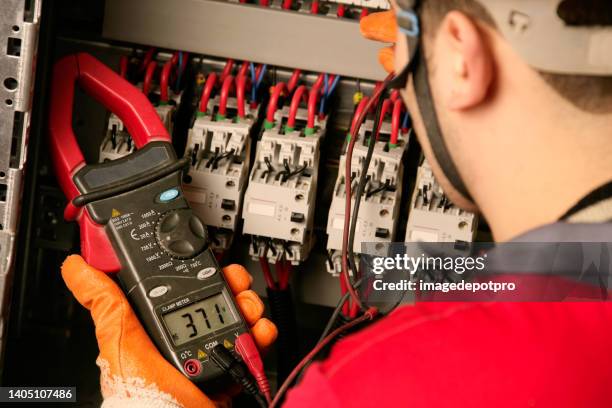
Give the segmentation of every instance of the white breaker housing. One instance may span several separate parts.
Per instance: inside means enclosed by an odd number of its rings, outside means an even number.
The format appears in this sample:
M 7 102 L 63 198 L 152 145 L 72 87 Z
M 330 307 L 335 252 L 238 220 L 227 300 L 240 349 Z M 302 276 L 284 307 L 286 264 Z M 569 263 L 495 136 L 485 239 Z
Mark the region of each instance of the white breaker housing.
M 403 167 L 403 158 L 408 146 L 410 133 L 399 133 L 397 147 L 393 148 L 387 148 L 387 141 L 391 126 L 389 121 L 384 121 L 381 127 L 379 141 L 376 142 L 367 174 L 368 178 L 362 197 L 356 226 L 353 250 L 357 255 L 362 251 L 361 242 L 391 242 L 395 237 L 402 191 Z M 328 217 L 327 231 L 328 237 L 327 247 L 330 257 L 327 266 L 328 271 L 337 277 L 341 271 L 341 256 L 346 197 L 345 190 L 345 173 L 346 153 L 340 156 L 338 176 L 334 188 L 334 193 Z M 353 152 L 351 164 L 352 180 L 352 193 L 355 193 L 361 174 L 361 170 L 367 154 L 368 146 L 363 142 L 372 135 L 373 121 L 368 119 L 361 127 Z M 390 187 L 368 197 L 368 193 L 383 187 L 387 182 Z M 355 197 L 351 197 L 351 212 L 354 207 Z
M 185 154 L 191 161 L 189 172 L 183 181 L 183 189 L 185 196 L 194 212 L 209 228 L 213 248 L 220 251 L 229 249 L 237 227 L 248 176 L 250 160 L 250 133 L 253 125 L 257 118 L 257 109 L 248 109 L 244 119 L 227 118 L 218 120 L 210 114 L 197 117 L 189 131 Z M 219 95 L 208 103 L 208 112 L 215 112 L 219 102 Z M 227 106 L 229 111 L 236 110 L 236 98 L 228 98 Z
M 254 241 L 250 248 L 250 254 L 253 258 L 266 257 L 271 264 L 283 258 L 296 265 L 307 258 L 313 245 L 313 227 L 321 144 L 327 124 L 326 119 L 316 121 L 314 134 L 305 135 L 303 129 L 297 129 L 287 133 L 281 130 L 290 108 L 285 107 L 275 113 L 275 127 L 264 131 L 257 145 L 256 159 L 249 180 L 243 213 L 244 225 L 244 233 L 252 235 Z M 301 124 L 307 120 L 307 110 L 299 108 L 295 120 Z M 285 163 L 290 170 L 288 174 Z M 292 175 L 285 180 L 287 174 Z M 262 236 L 266 243 L 261 242 Z
M 476 233 L 478 220 L 475 214 L 459 209 L 450 202 L 435 179 L 432 171 L 426 160 L 418 168 L 416 183 L 411 202 L 408 218 L 405 242 L 473 242 Z
M 100 146 L 99 162 L 104 162 L 117 159 L 126 156 L 134 151 L 134 146 L 130 136 L 124 126 L 121 120 L 113 113 L 111 113 L 108 121 L 106 134 Z M 172 135 L 173 129 L 173 119 L 174 113 L 181 99 L 181 94 L 175 94 L 170 90 L 171 97 L 174 102 L 170 104 L 158 104 L 155 108 L 162 122 L 170 135 Z M 159 92 L 159 88 L 155 87 L 153 92 Z M 137 88 L 142 89 L 142 84 L 138 84 Z

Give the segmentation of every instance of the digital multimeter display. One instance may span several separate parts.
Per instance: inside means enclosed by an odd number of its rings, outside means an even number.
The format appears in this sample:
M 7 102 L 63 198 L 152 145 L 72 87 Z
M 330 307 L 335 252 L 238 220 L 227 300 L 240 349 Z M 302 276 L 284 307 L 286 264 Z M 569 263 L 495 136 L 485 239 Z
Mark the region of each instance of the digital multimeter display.
M 176 347 L 190 341 L 204 336 L 238 322 L 238 320 L 234 312 L 222 292 L 166 314 L 162 316 L 168 330 Z

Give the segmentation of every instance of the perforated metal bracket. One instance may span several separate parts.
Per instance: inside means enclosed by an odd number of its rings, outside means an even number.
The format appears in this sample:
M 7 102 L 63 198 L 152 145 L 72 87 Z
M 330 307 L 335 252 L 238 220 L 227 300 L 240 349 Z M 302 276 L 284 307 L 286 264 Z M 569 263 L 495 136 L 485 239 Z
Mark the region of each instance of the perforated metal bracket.
M 3 337 L 8 306 L 10 277 L 14 256 L 14 248 L 20 210 L 19 206 L 22 193 L 22 183 L 30 119 L 32 93 L 33 89 L 41 4 L 41 0 L 3 0 L 0 15 L 0 79 L 0 333 Z

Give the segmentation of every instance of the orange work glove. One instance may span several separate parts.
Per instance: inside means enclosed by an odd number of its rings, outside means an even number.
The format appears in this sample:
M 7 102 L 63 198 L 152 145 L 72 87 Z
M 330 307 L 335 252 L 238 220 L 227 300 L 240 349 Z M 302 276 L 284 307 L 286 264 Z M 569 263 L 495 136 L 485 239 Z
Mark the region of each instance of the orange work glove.
M 360 30 L 363 36 L 372 40 L 388 43 L 396 43 L 398 28 L 394 11 L 389 9 L 389 11 L 377 12 L 364 17 L 360 21 Z M 386 71 L 390 73 L 394 71 L 394 47 L 387 47 L 379 50 L 379 61 Z
M 101 388 L 104 399 L 103 407 L 179 407 L 190 408 L 215 407 L 215 404 L 228 403 L 229 396 L 221 396 L 215 401 L 205 395 L 191 382 L 162 357 L 142 327 L 122 291 L 106 274 L 88 265 L 81 256 L 71 255 L 62 264 L 62 276 L 67 286 L 79 302 L 90 311 L 96 327 L 96 336 L 100 352 L 97 363 L 101 370 Z M 252 326 L 251 331 L 256 342 L 260 349 L 265 349 L 273 343 L 277 335 L 277 329 L 271 321 L 262 317 L 264 306 L 260 298 L 250 288 L 252 278 L 242 266 L 232 265 L 222 270 L 247 322 Z

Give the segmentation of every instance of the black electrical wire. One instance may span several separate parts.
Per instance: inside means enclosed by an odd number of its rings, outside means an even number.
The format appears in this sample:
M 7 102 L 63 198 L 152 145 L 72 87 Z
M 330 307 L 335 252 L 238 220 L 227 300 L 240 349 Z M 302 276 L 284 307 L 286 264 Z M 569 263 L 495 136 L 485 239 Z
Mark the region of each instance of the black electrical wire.
M 268 403 L 260 393 L 256 382 L 242 361 L 237 358 L 232 352 L 228 350 L 222 345 L 218 344 L 211 350 L 210 357 L 213 362 L 222 370 L 230 375 L 235 382 L 241 385 L 243 390 L 254 398 L 260 407 L 264 408 L 268 407 Z
M 386 191 L 387 190 L 391 187 L 390 184 L 389 180 L 386 180 L 384 184 L 378 188 L 371 190 L 366 193 L 366 198 L 368 198 L 380 192 Z
M 354 278 L 358 278 L 358 271 L 355 260 L 354 250 L 353 250 L 356 228 L 360 206 L 361 198 L 364 192 L 365 186 L 368 179 L 367 175 L 369 167 L 373 154 L 379 130 L 379 125 L 384 99 L 383 95 L 381 95 L 377 103 L 375 114 L 373 128 L 369 140 L 368 149 L 365 160 L 363 161 L 360 178 L 355 194 L 355 201 L 353 210 L 351 216 L 351 220 L 348 244 L 348 258 L 350 266 L 353 271 Z
M 346 292 L 340 299 L 337 304 L 322 333 L 316 344 L 320 344 L 329 334 L 331 330 L 335 328 L 337 320 L 342 310 L 343 305 L 348 300 L 350 296 L 350 292 Z M 310 363 L 303 368 L 298 377 L 298 383 L 302 376 L 307 369 L 310 365 Z M 354 287 L 357 288 L 359 287 L 363 280 L 364 279 L 359 279 L 354 283 Z

